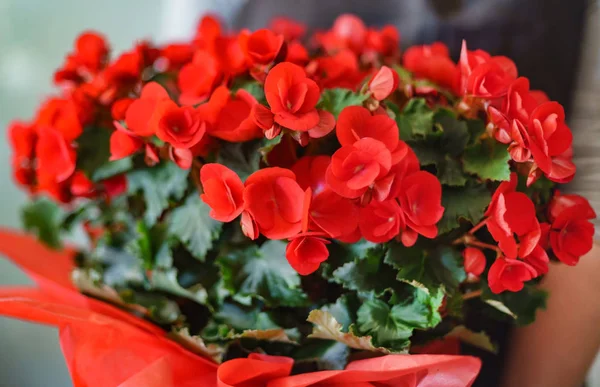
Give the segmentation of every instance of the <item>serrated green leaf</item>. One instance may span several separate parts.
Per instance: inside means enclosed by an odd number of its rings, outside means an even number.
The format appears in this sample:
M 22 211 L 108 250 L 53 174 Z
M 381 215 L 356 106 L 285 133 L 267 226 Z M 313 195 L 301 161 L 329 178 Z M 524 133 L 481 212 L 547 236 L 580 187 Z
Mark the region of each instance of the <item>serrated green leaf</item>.
M 341 111 L 348 106 L 361 106 L 368 97 L 368 95 L 356 93 L 350 89 L 336 88 L 328 89 L 323 90 L 318 106 L 320 108 L 331 112 L 335 117 L 337 119 Z
M 218 237 L 222 227 L 222 223 L 213 219 L 209 215 L 210 207 L 201 200 L 198 192 L 193 192 L 187 198 L 183 204 L 172 212 L 168 222 L 168 229 L 171 236 L 181 241 L 187 248 L 190 253 L 196 258 L 203 261 L 207 252 L 213 245 L 212 241 Z
M 469 140 L 468 145 L 472 145 L 478 143 L 481 137 L 486 131 L 486 125 L 484 121 L 479 119 L 470 119 L 465 121 L 468 128 L 469 136 Z
M 285 256 L 286 243 L 280 241 L 268 240 L 259 249 L 253 246 L 246 249 L 233 251 L 223 256 L 219 257 L 218 262 L 226 286 L 231 292 L 246 296 L 258 297 L 270 305 L 297 306 L 305 304 L 306 296 L 300 287 L 300 278 L 298 274 L 288 263 Z
M 342 325 L 342 331 L 348 331 L 351 324 L 355 321 L 356 317 L 356 310 L 358 309 L 359 303 L 357 297 L 351 294 L 345 294 L 338 298 L 334 304 L 329 304 L 320 309 L 329 313 Z
M 385 253 L 385 247 L 379 244 L 377 247 L 367 250 L 365 256 L 346 263 L 338 268 L 333 273 L 333 281 L 340 284 L 347 289 L 365 293 L 372 292 L 376 295 L 380 295 L 396 286 L 395 273 L 383 264 L 383 257 Z
M 484 332 L 475 332 L 462 325 L 460 325 L 453 328 L 449 333 L 444 336 L 447 338 L 456 338 L 462 342 L 470 345 L 487 351 L 496 354 L 497 350 L 496 346 L 492 343 L 490 337 Z
M 538 309 L 545 309 L 548 295 L 548 292 L 540 288 L 534 284 L 528 283 L 521 291 L 517 292 L 506 291 L 500 294 L 493 294 L 488 287 L 485 287 L 481 298 L 487 303 L 504 312 L 514 317 L 518 325 L 527 325 L 535 321 L 535 317 Z M 506 307 L 506 311 L 501 310 Z
M 166 269 L 162 268 L 157 268 L 152 271 L 148 285 L 148 290 L 156 290 L 165 292 L 177 296 L 186 298 L 201 304 L 205 304 L 207 299 L 207 294 L 206 289 L 199 284 L 187 289 L 181 286 L 178 281 L 178 273 L 177 269 L 173 268 Z
M 183 328 L 179 329 L 176 329 L 169 333 L 170 338 L 189 350 L 203 357 L 209 358 L 218 363 L 220 363 L 226 351 L 225 348 L 216 344 L 206 344 L 200 336 L 191 335 L 188 328 Z
M 92 177 L 97 169 L 108 162 L 110 149 L 110 144 L 109 146 L 111 132 L 107 128 L 91 126 L 85 128 L 83 132 L 77 139 L 77 169 L 82 170 L 88 177 Z
M 440 147 L 443 154 L 455 157 L 462 154 L 469 140 L 469 133 L 467 123 L 457 118 L 452 111 L 441 109 L 435 113 L 434 118 L 435 125 L 436 125 L 441 129 L 442 133 L 440 137 Z
M 163 212 L 169 205 L 169 199 L 180 200 L 188 187 L 187 179 L 189 171 L 180 169 L 175 163 L 166 162 L 151 168 L 142 169 L 133 171 L 127 174 L 128 186 L 128 194 L 134 194 L 141 191 L 146 205 L 144 216 L 144 220 L 148 226 L 154 225 Z
M 437 292 L 433 296 L 417 288 L 409 288 L 413 291 L 402 298 L 402 302 L 391 307 L 383 301 L 376 299 L 368 300 L 362 304 L 357 313 L 357 327 L 360 333 L 371 335 L 375 345 L 387 348 L 393 351 L 405 351 L 410 344 L 409 339 L 412 335 L 414 329 L 425 329 L 435 327 L 441 320 L 438 310 L 443 299 L 443 292 Z
M 154 264 L 154 256 L 152 248 L 152 244 L 149 230 L 143 221 L 137 221 L 134 232 L 134 237 L 126 246 L 126 251 L 130 253 L 131 255 L 140 259 L 145 269 L 150 270 Z
M 91 180 L 96 182 L 104 180 L 129 171 L 133 168 L 133 162 L 131 157 L 126 157 L 121 159 L 113 161 L 108 161 L 100 165 L 96 168 L 91 176 Z
M 474 225 L 483 219 L 484 213 L 491 200 L 491 194 L 484 184 L 467 184 L 466 186 L 458 188 L 443 186 L 442 193 L 442 205 L 445 209 L 442 219 L 438 222 L 438 232 L 440 235 L 459 227 L 459 220 L 462 219 L 469 221 Z
M 252 95 L 257 101 L 265 101 L 264 86 L 257 81 L 252 79 L 250 80 L 245 80 L 241 79 L 241 80 L 235 82 L 231 89 L 232 92 L 236 92 L 237 90 L 242 89 L 246 91 Z
M 350 348 L 346 345 L 340 342 L 316 339 L 309 339 L 302 343 L 302 346 L 292 354 L 295 361 L 301 363 L 312 362 L 316 363 L 317 370 L 341 370 L 345 368 L 348 362 L 348 358 L 350 354 Z
M 464 186 L 467 182 L 467 176 L 463 172 L 461 164 L 456 160 L 446 155 L 443 161 L 437 163 L 437 170 L 436 174 L 441 184 L 449 186 Z
M 433 122 L 434 113 L 423 98 L 412 98 L 406 105 L 400 114 L 396 118 L 397 123 L 400 130 L 400 138 L 405 141 L 417 138 L 423 138 L 432 133 L 434 129 Z
M 260 165 L 260 161 L 262 156 L 260 149 L 263 145 L 263 140 L 260 139 L 251 141 L 239 143 L 233 143 L 223 142 L 219 150 L 217 157 L 216 162 L 225 166 L 237 173 L 241 180 L 245 181 L 247 177 L 258 170 Z
M 385 258 L 385 262 L 398 269 L 397 279 L 412 284 L 413 281 L 426 287 L 432 294 L 443 288 L 446 293 L 453 294 L 461 283 L 466 279 L 466 274 L 462 265 L 462 257 L 457 251 L 449 248 L 439 248 L 431 251 L 422 249 L 416 246 L 408 248 L 399 243 L 391 243 Z
M 60 226 L 64 217 L 64 212 L 56 203 L 45 197 L 41 197 L 36 200 L 25 205 L 21 211 L 21 218 L 24 229 L 35 234 L 39 240 L 48 246 L 57 249 L 61 247 L 60 230 Z
M 485 180 L 504 181 L 510 179 L 510 167 L 509 163 L 510 157 L 506 145 L 500 143 L 493 139 L 489 139 L 478 144 L 467 148 L 463 156 L 463 167 L 466 172 L 476 175 Z

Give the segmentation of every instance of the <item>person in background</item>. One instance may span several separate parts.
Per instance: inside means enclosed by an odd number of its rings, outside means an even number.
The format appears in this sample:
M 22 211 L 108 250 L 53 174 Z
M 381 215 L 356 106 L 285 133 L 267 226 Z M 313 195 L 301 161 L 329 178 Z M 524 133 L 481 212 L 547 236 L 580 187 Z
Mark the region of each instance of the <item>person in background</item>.
M 600 32 L 590 32 L 584 45 L 585 21 L 593 21 L 592 15 L 597 17 L 598 2 L 588 0 L 400 0 L 256 0 L 245 2 L 234 18 L 234 27 L 256 29 L 263 27 L 275 16 L 287 16 L 304 23 L 311 29 L 326 29 L 342 13 L 357 14 L 367 25 L 380 26 L 390 24 L 399 28 L 403 47 L 440 41 L 448 45 L 454 58 L 458 58 L 462 40 L 466 39 L 470 48 L 484 49 L 494 55 L 505 55 L 514 60 L 521 74 L 529 78 L 533 89 L 544 90 L 552 100 L 560 102 L 572 119 L 578 165 L 578 174 L 570 190 L 588 196 L 598 212 L 600 203 L 598 188 L 600 175 L 595 168 L 600 167 L 600 116 L 600 82 L 596 81 L 595 93 L 590 91 L 579 93 L 574 105 L 580 57 L 584 48 L 598 47 Z M 562 265 L 551 270 L 543 284 L 551 293 L 546 311 L 538 314 L 537 321 L 532 325 L 509 332 L 508 325 L 499 324 L 492 329 L 493 337 L 499 341 L 500 356 L 472 352 L 483 358 L 484 366 L 475 386 L 538 387 L 561 387 L 580 386 L 600 346 L 600 304 L 596 301 L 600 295 L 600 282 L 596 278 L 600 270 L 600 249 L 597 245 L 575 268 Z M 580 90 L 590 86 L 589 79 L 582 79 Z M 588 61 L 598 59 L 597 54 L 583 57 Z M 588 119 L 595 112 L 597 120 Z

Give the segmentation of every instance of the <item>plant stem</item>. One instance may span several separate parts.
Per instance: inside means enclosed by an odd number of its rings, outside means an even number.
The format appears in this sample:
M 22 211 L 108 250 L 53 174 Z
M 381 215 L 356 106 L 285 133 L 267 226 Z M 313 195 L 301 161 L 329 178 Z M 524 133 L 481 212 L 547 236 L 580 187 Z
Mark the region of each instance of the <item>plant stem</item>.
M 466 244 L 470 246 L 477 247 L 484 249 L 488 249 L 496 251 L 500 251 L 499 250 L 498 246 L 481 242 L 477 240 L 471 240 L 466 242 Z
M 487 219 L 488 218 L 486 218 L 476 225 L 467 233 L 472 234 L 473 234 L 485 225 L 486 225 Z
M 463 296 L 463 300 L 466 300 L 479 297 L 482 295 L 482 290 L 480 289 L 478 290 L 469 292 L 464 294 Z

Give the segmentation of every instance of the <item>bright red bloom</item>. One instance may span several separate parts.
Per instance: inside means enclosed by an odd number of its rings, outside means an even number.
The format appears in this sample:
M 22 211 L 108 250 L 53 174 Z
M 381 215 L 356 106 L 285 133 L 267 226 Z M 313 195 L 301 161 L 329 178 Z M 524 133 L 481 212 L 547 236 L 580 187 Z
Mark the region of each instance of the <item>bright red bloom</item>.
M 340 87 L 355 90 L 363 79 L 365 74 L 360 71 L 357 56 L 351 50 L 345 49 L 338 52 L 331 56 L 319 57 L 313 63 L 317 66 L 310 67 L 312 76 L 322 88 L 333 88 Z
M 262 169 L 252 174 L 246 181 L 243 195 L 246 208 L 256 223 L 261 234 L 270 239 L 283 239 L 293 237 L 301 231 L 301 223 L 303 212 L 304 193 L 296 181 L 294 173 L 287 169 L 274 167 Z
M 191 61 L 194 55 L 194 47 L 190 44 L 170 44 L 161 49 L 161 57 L 167 61 L 167 65 L 165 70 L 171 70 L 180 68 Z
M 207 99 L 222 77 L 221 68 L 216 58 L 206 51 L 197 51 L 193 58 L 192 62 L 184 66 L 179 73 L 178 78 L 178 85 L 181 92 L 179 102 L 186 105 L 191 105 L 199 103 Z
M 399 51 L 400 39 L 400 35 L 396 27 L 391 25 L 388 25 L 379 30 L 369 29 L 367 33 L 366 48 L 375 52 L 385 57 L 395 56 Z
M 111 135 L 110 140 L 110 151 L 111 155 L 109 159 L 111 161 L 118 160 L 128 156 L 136 152 L 142 148 L 143 144 L 140 138 L 137 137 L 123 128 L 121 129 L 117 128 Z M 114 124 L 117 125 L 118 123 Z
M 367 28 L 361 19 L 354 15 L 350 14 L 344 14 L 337 17 L 333 25 L 331 30 L 323 33 L 316 33 L 315 38 L 320 45 L 328 52 L 334 52 L 339 50 L 348 48 L 358 54 L 363 50 L 367 36 Z
M 414 46 L 406 50 L 403 56 L 403 64 L 406 69 L 412 72 L 418 77 L 427 79 L 442 86 L 453 90 L 457 88 L 460 74 L 458 67 L 451 59 L 449 55 L 449 51 L 446 45 L 440 42 L 437 42 L 430 45 Z
M 111 115 L 114 120 L 121 121 L 125 120 L 127 111 L 130 106 L 136 99 L 132 98 L 121 98 L 123 99 L 116 100 L 113 104 L 111 108 Z
M 36 146 L 35 152 L 38 164 L 37 174 L 38 178 L 38 183 L 42 186 L 49 184 L 62 182 L 69 178 L 75 170 L 75 163 L 76 155 L 75 151 L 60 132 L 50 127 L 37 127 L 38 140 Z
M 266 29 L 261 29 L 252 33 L 246 32 L 242 32 L 239 37 L 240 44 L 250 62 L 261 65 L 266 65 L 274 61 L 284 45 L 284 39 L 283 35 L 277 34 L 270 30 Z
M 108 84 L 117 88 L 129 86 L 136 83 L 140 78 L 144 64 L 143 51 L 137 48 L 122 54 L 113 62 L 108 66 L 104 72 L 105 78 Z
M 552 200 L 549 207 L 549 218 L 551 222 L 550 230 L 549 234 L 551 247 L 556 257 L 564 263 L 572 266 L 577 264 L 580 258 L 591 250 L 593 246 L 594 230 L 594 225 L 588 220 L 596 218 L 596 213 L 585 198 L 578 195 L 563 195 L 558 193 Z
M 64 65 L 54 73 L 54 79 L 56 83 L 67 81 L 80 82 L 99 72 L 105 65 L 109 50 L 108 44 L 102 35 L 92 31 L 86 31 L 79 35 L 74 44 L 74 51 L 66 57 Z
M 177 148 L 170 146 L 168 150 L 170 160 L 174 162 L 176 165 L 182 169 L 190 169 L 193 163 L 194 156 L 192 150 L 185 148 Z
M 329 258 L 329 252 L 326 246 L 330 242 L 323 238 L 321 234 L 317 233 L 302 233 L 290 240 L 286 248 L 286 257 L 291 267 L 301 275 L 308 275 L 314 272 L 319 268 L 320 264 Z
M 373 77 L 368 84 L 369 90 L 372 94 L 373 98 L 379 101 L 383 100 L 386 98 L 397 89 L 399 82 L 399 77 L 397 72 L 393 70 L 386 66 L 382 66 Z
M 468 247 L 463 250 L 464 268 L 466 273 L 471 274 L 477 276 L 481 275 L 485 269 L 486 265 L 486 259 L 484 253 L 478 248 L 472 247 Z
M 529 88 L 529 80 L 524 77 L 519 77 L 511 83 L 508 89 L 506 97 L 503 99 L 502 110 L 509 118 L 519 120 L 524 123 L 528 122 L 530 114 L 539 105 L 535 98 L 531 94 Z
M 490 288 L 493 293 L 498 294 L 508 290 L 513 292 L 517 292 L 523 289 L 524 283 L 536 277 L 537 273 L 535 269 L 525 262 L 514 259 L 499 257 L 492 265 L 488 273 L 488 283 Z
M 399 204 L 394 200 L 387 200 L 382 202 L 375 201 L 371 201 L 369 205 L 360 209 L 359 222 L 359 227 L 363 237 L 367 240 L 374 243 L 383 243 L 389 241 L 397 236 L 405 227 L 405 218 Z
M 93 182 L 87 178 L 87 176 L 81 171 L 76 171 L 73 175 L 70 180 L 70 191 L 73 196 L 80 197 L 92 197 L 94 194 L 95 187 Z
M 376 180 L 385 176 L 391 168 L 391 155 L 385 144 L 380 141 L 367 137 L 359 140 L 353 144 L 343 146 L 335 152 L 326 173 L 326 180 L 328 187 L 341 196 L 349 198 L 357 198 L 363 195 Z
M 109 198 L 112 198 L 121 195 L 127 191 L 127 180 L 125 175 L 121 174 L 102 181 L 102 184 L 106 193 Z
M 302 43 L 296 41 L 292 41 L 287 44 L 287 54 L 285 58 L 285 62 L 290 62 L 302 66 L 306 64 L 309 60 L 309 54 L 307 50 Z
M 34 156 L 35 144 L 37 140 L 37 134 L 34 126 L 29 124 L 17 121 L 15 121 L 10 123 L 8 130 L 8 135 L 13 153 L 13 158 L 20 164 L 27 164 Z
M 257 103 L 256 99 L 247 91 L 240 89 L 232 96 L 229 89 L 224 86 L 219 86 L 213 93 L 208 103 L 197 108 L 203 112 L 210 124 L 207 128 L 208 132 L 211 136 L 232 142 L 242 142 L 262 137 L 262 131 L 255 123 L 251 114 L 252 109 Z
M 535 206 L 529 197 L 525 194 L 520 192 L 516 192 L 517 180 L 517 175 L 513 173 L 510 180 L 500 184 L 493 196 L 485 215 L 488 216 L 486 223 L 488 230 L 499 244 L 500 248 L 508 258 L 514 259 L 518 256 L 522 258 L 530 254 L 538 243 L 541 236 L 541 228 L 536 216 Z M 517 244 L 515 237 L 515 233 L 519 240 Z
M 301 38 L 305 34 L 306 30 L 306 26 L 292 19 L 285 17 L 277 17 L 272 19 L 270 25 L 270 30 L 277 34 L 283 35 L 286 41 L 292 41 Z
M 65 140 L 70 142 L 79 137 L 84 130 L 80 121 L 80 112 L 74 102 L 68 99 L 55 98 L 51 98 L 44 103 L 38 112 L 36 120 L 36 125 L 41 126 L 46 126 L 51 127 L 61 133 Z
M 516 65 L 509 59 L 502 56 L 492 57 L 488 62 L 479 65 L 475 67 L 467 79 L 466 88 L 465 93 L 476 97 L 491 99 L 504 96 L 508 92 L 508 88 L 517 76 Z
M 527 263 L 537 271 L 537 275 L 542 275 L 547 273 L 549 269 L 549 258 L 547 253 L 541 245 L 537 245 L 528 256 L 523 257 L 523 261 Z
M 211 208 L 210 216 L 213 218 L 222 222 L 228 222 L 234 219 L 241 214 L 244 208 L 244 201 L 243 196 L 244 186 L 241 180 L 237 174 L 223 165 L 213 163 L 206 164 L 201 168 L 200 177 L 204 193 L 201 195 L 201 199 Z
M 265 96 L 274 115 L 275 122 L 283 126 L 293 130 L 306 131 L 318 125 L 319 121 L 319 115 L 315 107 L 320 97 L 320 92 L 319 88 L 315 82 L 307 77 L 305 71 L 300 67 L 290 63 L 284 62 L 277 65 L 270 70 L 265 81 Z
M 441 184 L 437 178 L 429 172 L 421 171 L 412 174 L 402 179 L 398 199 L 406 218 L 406 223 L 407 227 L 428 238 L 433 238 L 437 236 L 438 230 L 436 225 L 443 215 L 444 209 L 441 204 L 442 189 Z
M 173 101 L 170 100 L 161 102 L 156 108 L 155 117 L 156 136 L 176 148 L 183 148 L 188 149 L 199 143 L 206 131 L 206 123 L 202 120 L 198 111 L 190 106 L 179 107 Z
M 126 111 L 125 120 L 128 129 L 139 136 L 145 137 L 154 135 L 156 128 L 152 120 L 158 105 L 164 101 L 170 101 L 170 98 L 166 90 L 160 85 L 154 82 L 150 82 L 143 87 L 140 97 L 131 103 Z

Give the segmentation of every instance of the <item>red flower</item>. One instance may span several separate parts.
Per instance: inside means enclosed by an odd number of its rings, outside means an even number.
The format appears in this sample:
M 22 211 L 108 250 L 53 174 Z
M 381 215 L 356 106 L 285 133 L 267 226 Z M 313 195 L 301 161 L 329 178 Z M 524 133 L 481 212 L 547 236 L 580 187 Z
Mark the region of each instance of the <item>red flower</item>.
M 486 212 L 487 219 L 486 223 L 488 230 L 492 236 L 499 244 L 500 248 L 508 258 L 514 259 L 518 256 L 522 258 L 530 254 L 538 243 L 541 236 L 541 228 L 536 216 L 535 206 L 529 197 L 525 194 L 520 192 L 516 192 L 517 176 L 513 173 L 509 182 L 502 182 L 494 194 L 491 202 Z M 519 237 L 519 244 L 515 238 L 515 234 Z
M 293 130 L 306 131 L 318 125 L 319 121 L 319 115 L 315 107 L 320 97 L 320 90 L 316 83 L 307 77 L 305 72 L 300 66 L 285 62 L 277 65 L 270 70 L 265 81 L 265 96 L 274 115 L 274 119 L 276 123 Z
M 130 106 L 135 100 L 134 98 L 123 98 L 114 102 L 111 108 L 111 115 L 114 120 L 121 121 L 125 120 L 127 111 Z
M 117 129 L 111 134 L 110 141 L 110 151 L 111 155 L 109 159 L 111 161 L 118 160 L 133 154 L 142 148 L 143 143 L 140 139 L 124 128 L 122 128 L 118 122 L 114 122 Z
M 197 51 L 193 58 L 192 62 L 184 66 L 179 73 L 178 78 L 178 85 L 181 92 L 179 102 L 186 105 L 192 105 L 206 100 L 221 79 L 222 75 L 220 66 L 216 58 L 206 51 Z
M 359 227 L 363 237 L 367 240 L 374 243 L 384 243 L 396 237 L 405 227 L 405 218 L 399 204 L 394 200 L 388 200 L 381 202 L 375 201 L 371 201 L 369 205 L 360 209 L 359 222 Z
M 34 156 L 35 145 L 37 140 L 37 134 L 34 126 L 23 122 L 14 121 L 10 123 L 8 130 L 8 135 L 13 153 L 13 158 L 17 164 L 23 166 L 29 163 Z
M 486 52 L 481 50 L 471 51 L 467 50 L 466 42 L 463 40 L 459 64 L 460 72 L 460 93 L 467 94 L 476 97 L 491 99 L 502 97 L 507 93 L 509 87 L 517 77 L 517 68 L 513 61 L 506 57 L 502 56 L 496 56 L 492 57 Z
M 203 105 L 198 108 L 211 124 L 207 128 L 208 132 L 211 136 L 232 142 L 243 142 L 262 137 L 262 131 L 254 122 L 251 112 L 255 105 L 258 105 L 256 100 L 251 94 L 241 88 L 232 96 L 229 89 L 224 86 L 219 86 L 213 93 L 208 103 Z
M 369 29 L 367 33 L 366 48 L 372 50 L 385 57 L 393 56 L 399 52 L 400 38 L 399 32 L 395 26 L 389 25 L 383 27 L 381 30 Z
M 104 72 L 105 79 L 108 84 L 117 88 L 126 87 L 136 83 L 139 79 L 144 65 L 143 51 L 142 47 L 137 47 L 132 50 L 122 54 L 113 62 L 108 66 Z
M 211 163 L 213 164 L 205 164 L 201 169 L 200 174 L 200 178 L 204 192 L 200 197 L 211 209 L 210 216 L 213 218 L 222 222 L 228 222 L 234 219 L 241 214 L 244 208 L 244 201 L 243 196 L 244 186 L 237 174 L 223 165 Z
M 76 171 L 70 180 L 70 191 L 73 196 L 80 197 L 93 197 L 95 188 L 94 183 L 90 180 L 87 177 L 82 171 Z
M 486 265 L 486 259 L 484 253 L 478 248 L 472 247 L 468 247 L 463 250 L 464 268 L 466 273 L 471 274 L 477 276 L 481 275 L 485 269 Z
M 309 54 L 307 50 L 300 42 L 296 41 L 292 41 L 287 44 L 287 54 L 285 58 L 285 62 L 290 62 L 299 65 L 303 66 L 305 64 L 309 61 Z
M 99 72 L 105 65 L 109 50 L 108 44 L 103 36 L 93 31 L 86 31 L 79 35 L 75 42 L 74 46 L 75 50 L 67 56 L 64 65 L 54 73 L 54 79 L 56 83 L 67 81 L 80 82 Z
M 158 105 L 164 101 L 170 101 L 170 97 L 164 88 L 156 82 L 149 82 L 143 88 L 140 97 L 131 103 L 126 111 L 125 120 L 128 129 L 139 136 L 146 137 L 154 135 L 156 129 L 152 120 Z
M 37 127 L 38 139 L 35 152 L 37 159 L 38 167 L 37 171 L 38 183 L 43 186 L 50 184 L 63 182 L 71 176 L 75 169 L 75 163 L 76 155 L 75 151 L 59 131 L 49 127 Z
M 364 194 L 376 180 L 385 176 L 388 172 L 391 166 L 391 155 L 385 144 L 380 141 L 367 137 L 359 140 L 350 145 L 343 146 L 335 152 L 326 173 L 326 180 L 328 187 L 341 196 L 349 198 L 357 198 Z
M 274 167 L 262 169 L 252 174 L 246 181 L 243 195 L 246 208 L 256 223 L 260 233 L 271 239 L 283 239 L 292 237 L 301 231 L 301 223 L 303 212 L 304 193 L 296 181 L 294 173 L 287 169 Z
M 330 56 L 320 57 L 316 59 L 310 72 L 322 88 L 334 88 L 339 87 L 355 90 L 363 79 L 365 74 L 360 71 L 357 56 L 350 50 L 346 49 L 340 51 L 335 54 Z
M 367 34 L 367 28 L 361 19 L 354 15 L 350 14 L 344 14 L 337 17 L 333 25 L 331 30 L 324 33 L 316 33 L 315 38 L 320 45 L 328 52 L 334 52 L 339 50 L 348 48 L 356 53 L 360 53 L 364 47 Z
M 339 141 L 342 146 L 351 145 L 360 139 L 368 137 L 382 142 L 390 152 L 392 157 L 392 164 L 396 164 L 406 153 L 407 147 L 405 143 L 399 139 L 399 130 L 395 120 L 391 118 L 386 114 L 371 115 L 369 110 L 360 106 L 348 106 L 341 111 L 337 123 L 336 134 Z
M 284 39 L 283 35 L 277 34 L 270 30 L 266 29 L 260 29 L 253 33 L 243 32 L 239 35 L 239 42 L 249 61 L 255 64 L 266 65 L 274 61 L 282 48 L 284 43 Z
M 513 292 L 517 292 L 523 289 L 524 283 L 538 276 L 536 270 L 527 263 L 519 260 L 500 257 L 492 264 L 488 273 L 488 283 L 490 288 L 493 293 L 498 294 L 508 290 Z
M 368 84 L 369 90 L 374 98 L 379 101 L 383 100 L 386 98 L 397 89 L 399 82 L 399 77 L 397 72 L 393 70 L 386 66 L 382 66 L 378 71 L 373 77 Z
M 406 69 L 412 72 L 418 77 L 427 79 L 442 86 L 453 90 L 457 88 L 460 74 L 459 70 L 455 63 L 451 60 L 447 46 L 439 41 L 430 45 L 418 46 L 411 47 L 405 51 L 403 58 L 403 64 Z
M 73 101 L 68 99 L 55 98 L 51 98 L 44 103 L 38 112 L 36 120 L 36 125 L 41 126 L 47 126 L 53 128 L 62 134 L 66 141 L 72 141 L 79 137 L 83 131 L 83 128 L 80 121 L 80 113 L 77 107 Z
M 549 269 L 549 258 L 547 253 L 541 245 L 537 245 L 528 256 L 523 257 L 523 261 L 527 263 L 537 271 L 537 275 L 542 275 L 547 273 Z
M 102 185 L 104 186 L 104 189 L 109 198 L 112 198 L 121 195 L 127 191 L 127 180 L 125 175 L 118 175 L 102 181 Z
M 301 38 L 305 34 L 306 30 L 306 26 L 292 19 L 285 17 L 277 17 L 272 19 L 270 23 L 270 30 L 277 34 L 283 35 L 286 41 L 292 41 Z
M 436 225 L 443 215 L 445 209 L 441 205 L 441 201 L 442 189 L 441 184 L 435 176 L 428 172 L 422 171 L 418 171 L 402 179 L 398 199 L 404 213 L 407 227 L 428 238 L 433 238 L 437 236 L 438 230 Z
M 170 160 L 174 162 L 179 168 L 184 169 L 190 169 L 193 163 L 194 156 L 192 150 L 185 148 L 177 148 L 170 146 L 168 150 Z
M 558 193 L 552 200 L 549 207 L 549 218 L 551 222 L 550 230 L 549 234 L 550 238 L 550 244 L 556 257 L 564 263 L 572 266 L 577 264 L 580 258 L 591 250 L 593 246 L 594 226 L 589 220 L 596 218 L 596 214 L 586 199 L 578 195 L 563 195 Z
M 308 275 L 314 272 L 319 268 L 320 264 L 328 259 L 329 252 L 326 246 L 330 242 L 323 238 L 321 233 L 301 233 L 290 240 L 286 248 L 286 257 L 291 267 L 301 275 Z
M 511 83 L 508 89 L 506 97 L 503 99 L 502 110 L 506 115 L 512 119 L 517 119 L 524 123 L 528 122 L 531 112 L 539 105 L 535 98 L 531 94 L 529 90 L 529 80 L 524 77 L 519 77 Z
M 165 70 L 171 70 L 180 68 L 188 63 L 193 59 L 194 53 L 194 49 L 192 45 L 188 44 L 170 44 L 161 49 L 161 57 L 167 60 L 167 65 Z
M 201 118 L 198 111 L 190 106 L 179 107 L 173 101 L 169 100 L 161 102 L 156 108 L 155 117 L 156 136 L 162 140 L 169 143 L 176 148 L 183 148 L 188 149 L 199 143 L 206 131 L 206 124 Z

